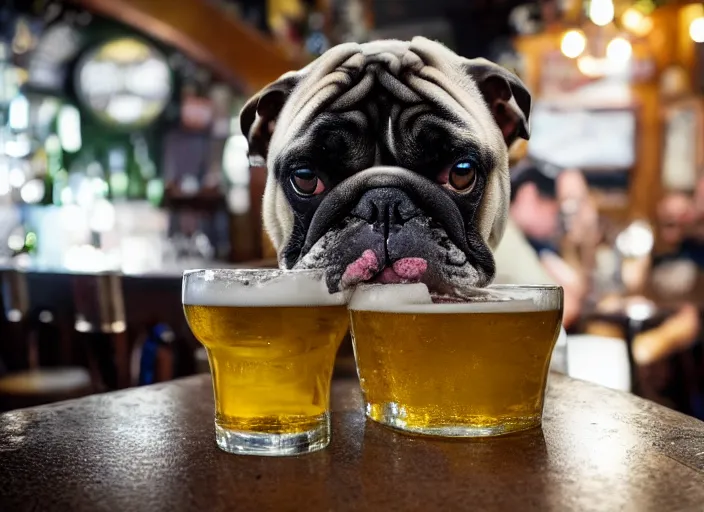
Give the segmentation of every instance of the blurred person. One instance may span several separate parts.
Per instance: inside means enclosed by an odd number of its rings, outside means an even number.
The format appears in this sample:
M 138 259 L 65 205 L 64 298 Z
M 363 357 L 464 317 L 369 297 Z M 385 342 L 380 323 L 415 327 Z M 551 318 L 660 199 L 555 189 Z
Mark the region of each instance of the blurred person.
M 704 269 L 704 177 L 701 177 L 697 182 L 693 196 L 692 215 L 691 221 L 688 225 L 686 235 L 682 244 L 682 252 L 691 260 L 696 264 L 700 271 Z
M 598 217 L 595 206 L 589 198 L 587 184 L 581 172 L 577 170 L 567 170 L 560 173 L 556 179 L 549 178 L 534 164 L 528 160 L 524 160 L 512 169 L 512 192 L 509 223 L 504 238 L 495 255 L 497 263 L 497 282 L 512 282 L 518 279 L 522 282 L 555 283 L 562 285 L 565 292 L 564 325 L 571 327 L 579 318 L 588 289 L 586 276 L 588 272 L 582 268 L 580 247 L 595 247 L 599 240 Z M 565 246 L 560 239 L 570 237 L 577 252 L 569 263 L 561 253 Z M 568 232 L 563 234 L 562 219 L 567 221 Z M 563 212 L 565 208 L 572 211 Z
M 511 217 L 524 234 L 529 244 L 538 252 L 544 250 L 559 251 L 555 244 L 559 228 L 559 206 L 555 196 L 555 181 L 533 166 L 522 171 L 519 177 L 512 180 L 512 190 L 510 211 Z
M 695 215 L 694 200 L 688 195 L 681 192 L 674 192 L 668 194 L 658 202 L 656 214 L 658 242 L 660 246 L 659 250 L 663 252 L 675 251 L 679 249 L 685 238 L 688 226 L 691 225 Z
M 577 271 L 571 267 L 559 256 L 551 250 L 544 250 L 538 253 L 530 243 L 512 216 L 508 219 L 503 239 L 494 254 L 497 272 L 494 282 L 498 284 L 558 284 L 564 288 L 564 305 L 563 324 L 567 330 L 579 320 L 586 292 L 583 281 Z
M 565 249 L 565 241 L 574 246 L 573 264 L 579 267 L 592 263 L 588 254 L 598 243 L 601 237 L 596 206 L 590 196 L 586 180 L 581 172 L 575 169 L 567 169 L 560 172 L 555 179 L 549 177 L 534 166 L 521 172 L 512 181 L 511 215 L 524 233 L 532 247 L 539 252 L 546 250 L 562 254 Z
M 599 225 L 599 216 L 595 202 L 590 194 L 587 182 L 582 172 L 576 169 L 565 169 L 557 176 L 556 191 L 557 199 L 560 209 L 562 238 L 561 243 L 561 255 L 570 263 L 581 271 L 586 281 L 595 267 L 596 250 L 603 235 Z
M 699 218 L 704 218 L 704 176 L 697 181 L 695 188 L 693 197 L 693 201 L 694 215 Z
M 658 247 L 653 263 L 656 266 L 668 264 L 674 261 L 684 261 L 691 262 L 700 271 L 704 269 L 704 178 L 698 183 L 693 195 L 682 192 L 671 192 L 667 194 L 659 201 L 656 212 Z
M 656 210 L 656 243 L 648 270 L 650 279 L 654 292 L 663 297 L 678 297 L 690 291 L 696 278 L 697 268 L 696 263 L 683 251 L 688 230 L 694 218 L 694 207 L 692 197 L 684 192 L 669 192 L 658 202 Z

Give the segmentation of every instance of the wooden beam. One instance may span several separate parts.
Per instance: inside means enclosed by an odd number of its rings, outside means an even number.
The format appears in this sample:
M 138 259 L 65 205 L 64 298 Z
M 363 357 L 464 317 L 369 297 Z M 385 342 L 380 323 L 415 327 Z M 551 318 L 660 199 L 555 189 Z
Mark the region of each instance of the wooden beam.
M 213 2 L 206 0 L 180 0 L 176 1 L 154 0 L 72 0 L 89 11 L 120 21 L 160 41 L 173 46 L 195 60 L 212 68 L 226 79 L 239 86 L 245 94 L 255 92 L 288 71 L 302 67 L 305 63 L 293 61 L 273 40 L 266 37 L 253 27 L 218 8 Z

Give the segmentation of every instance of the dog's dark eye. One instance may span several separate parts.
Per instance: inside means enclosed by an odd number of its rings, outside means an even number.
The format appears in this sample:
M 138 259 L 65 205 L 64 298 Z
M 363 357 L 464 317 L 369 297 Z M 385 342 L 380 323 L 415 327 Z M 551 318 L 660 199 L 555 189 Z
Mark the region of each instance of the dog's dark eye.
M 464 160 L 456 163 L 451 167 L 448 177 L 448 184 L 454 189 L 458 191 L 466 191 L 474 185 L 476 177 L 476 173 L 474 163 L 468 160 Z
M 319 194 L 323 192 L 325 188 L 321 179 L 310 169 L 302 168 L 293 172 L 291 176 L 291 182 L 295 192 L 302 196 L 311 196 Z

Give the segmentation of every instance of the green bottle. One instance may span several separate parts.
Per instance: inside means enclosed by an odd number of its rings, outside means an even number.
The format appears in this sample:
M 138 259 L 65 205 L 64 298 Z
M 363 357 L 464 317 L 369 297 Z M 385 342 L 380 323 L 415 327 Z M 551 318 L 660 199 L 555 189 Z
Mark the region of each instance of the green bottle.
M 46 158 L 45 193 L 44 204 L 61 204 L 61 195 L 63 188 L 67 183 L 67 174 L 63 167 L 63 150 L 59 138 L 55 133 L 51 133 L 44 142 L 44 150 Z
M 128 166 L 127 170 L 129 182 L 128 187 L 128 198 L 135 200 L 140 200 L 146 198 L 146 181 L 144 178 L 140 153 L 139 143 L 138 140 L 133 142 L 131 149 L 128 153 Z

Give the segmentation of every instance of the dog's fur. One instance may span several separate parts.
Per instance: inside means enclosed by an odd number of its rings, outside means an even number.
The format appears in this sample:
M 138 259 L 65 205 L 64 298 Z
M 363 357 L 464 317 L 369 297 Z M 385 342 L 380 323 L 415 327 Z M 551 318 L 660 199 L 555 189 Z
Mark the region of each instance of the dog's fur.
M 523 83 L 508 71 L 484 59 L 465 59 L 438 43 L 419 37 L 409 42 L 390 40 L 338 45 L 298 72 L 289 72 L 250 99 L 241 112 L 241 129 L 250 142 L 250 157 L 264 158 L 269 172 L 263 202 L 264 226 L 276 248 L 282 268 L 326 268 L 330 289 L 377 277 L 393 267 L 395 278 L 403 279 L 405 272 L 394 263 L 406 262 L 415 269 L 411 274 L 439 293 L 452 288 L 487 285 L 496 273 L 492 252 L 502 237 L 507 220 L 509 201 L 508 146 L 518 137 L 528 139 L 531 98 Z M 457 173 L 456 163 L 471 169 L 472 185 L 462 192 L 449 185 L 447 173 Z M 321 192 L 305 196 L 292 184 L 301 174 L 318 177 L 301 183 L 318 183 Z

